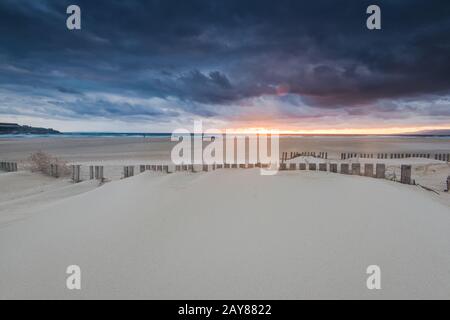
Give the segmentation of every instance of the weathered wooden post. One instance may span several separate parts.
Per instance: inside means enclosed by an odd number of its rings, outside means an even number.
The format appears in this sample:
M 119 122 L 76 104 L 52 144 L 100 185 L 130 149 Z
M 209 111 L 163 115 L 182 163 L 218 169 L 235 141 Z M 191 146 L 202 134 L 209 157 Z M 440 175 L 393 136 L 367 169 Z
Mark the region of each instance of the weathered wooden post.
M 104 178 L 103 173 L 103 166 L 95 166 L 95 179 L 102 181 L 103 181 Z
M 373 164 L 365 164 L 364 167 L 364 175 L 367 177 L 373 177 Z
M 7 171 L 9 172 L 13 172 L 17 171 L 16 168 L 16 163 L 12 162 L 7 162 Z
M 309 170 L 312 171 L 316 171 L 317 169 L 317 167 L 315 163 L 309 163 Z
M 299 166 L 299 170 L 306 170 L 306 163 L 300 163 Z
M 337 164 L 335 163 L 331 163 L 330 166 L 330 172 L 337 173 Z
M 73 182 L 77 183 L 81 181 L 80 178 L 80 170 L 81 166 L 79 165 L 72 165 L 72 178 Z
M 341 169 L 340 173 L 343 174 L 349 174 L 349 164 L 343 163 L 341 165 Z
M 386 168 L 385 164 L 376 164 L 376 178 L 383 179 L 385 178 L 385 172 Z
M 352 175 L 361 175 L 361 167 L 360 163 L 352 163 Z
M 325 163 L 319 163 L 319 171 L 327 171 L 327 164 Z
M 58 166 L 57 164 L 51 164 L 50 167 L 51 176 L 56 177 L 54 178 L 58 178 L 59 177 Z
M 411 184 L 411 165 L 401 165 L 401 181 L 399 181 L 403 184 Z

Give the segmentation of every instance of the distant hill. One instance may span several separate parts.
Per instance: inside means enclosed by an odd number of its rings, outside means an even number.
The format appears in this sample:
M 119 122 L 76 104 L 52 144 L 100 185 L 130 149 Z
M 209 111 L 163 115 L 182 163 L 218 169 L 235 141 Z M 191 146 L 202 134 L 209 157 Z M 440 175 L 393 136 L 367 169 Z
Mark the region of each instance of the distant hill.
M 0 123 L 0 135 L 3 134 L 60 134 L 62 133 L 58 131 L 50 128 L 42 128 L 29 126 L 25 125 L 21 125 L 14 123 Z

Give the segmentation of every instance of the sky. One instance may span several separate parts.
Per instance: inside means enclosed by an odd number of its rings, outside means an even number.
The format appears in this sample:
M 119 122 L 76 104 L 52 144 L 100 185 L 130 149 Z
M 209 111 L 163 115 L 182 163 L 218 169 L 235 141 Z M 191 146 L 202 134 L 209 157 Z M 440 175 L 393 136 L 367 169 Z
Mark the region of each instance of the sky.
M 245 130 L 277 129 L 284 132 L 327 133 L 391 133 L 450 128 L 450 1 L 412 0 L 373 1 L 225 0 L 95 0 L 0 0 L 0 123 L 6 121 L 71 131 L 167 132 L 180 128 L 192 128 L 195 120 L 202 120 L 205 128 Z M 66 9 L 71 3 L 81 7 L 81 30 L 68 30 L 66 26 Z M 366 27 L 367 7 L 376 3 L 381 9 L 381 30 L 370 30 Z

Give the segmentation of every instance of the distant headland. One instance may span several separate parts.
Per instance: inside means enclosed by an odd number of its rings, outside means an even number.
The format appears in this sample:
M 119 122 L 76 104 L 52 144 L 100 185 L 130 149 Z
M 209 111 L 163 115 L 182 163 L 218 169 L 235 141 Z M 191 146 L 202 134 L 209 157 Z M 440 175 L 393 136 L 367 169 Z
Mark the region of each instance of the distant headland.
M 5 134 L 60 134 L 62 133 L 58 131 L 50 128 L 43 128 L 35 127 L 24 125 L 20 125 L 16 123 L 0 123 L 0 135 Z

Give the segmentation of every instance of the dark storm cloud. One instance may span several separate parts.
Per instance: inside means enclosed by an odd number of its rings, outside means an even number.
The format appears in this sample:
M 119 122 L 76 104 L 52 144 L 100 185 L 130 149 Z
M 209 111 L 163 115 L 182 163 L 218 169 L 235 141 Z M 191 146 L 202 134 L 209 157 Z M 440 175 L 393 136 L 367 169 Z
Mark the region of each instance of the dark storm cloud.
M 304 103 L 310 106 L 329 109 L 362 106 L 360 110 L 350 109 L 352 114 L 371 113 L 371 108 L 364 107 L 379 102 L 425 95 L 447 94 L 450 89 L 450 3 L 446 1 L 403 0 L 393 1 L 279 1 L 251 0 L 127 1 L 65 1 L 3 0 L 0 4 L 0 83 L 18 88 L 31 86 L 46 91 L 53 90 L 61 94 L 79 96 L 78 107 L 70 107 L 70 112 L 84 114 L 96 106 L 107 116 L 133 113 L 156 117 L 177 116 L 177 112 L 159 112 L 153 108 L 118 105 L 108 106 L 83 99 L 82 92 L 112 92 L 147 98 L 175 98 L 182 102 L 180 109 L 206 117 L 216 115 L 216 105 L 239 105 L 240 101 L 265 95 L 290 94 L 301 96 Z M 82 11 L 82 30 L 70 32 L 65 27 L 65 9 L 70 4 L 78 4 Z M 368 31 L 365 26 L 367 5 L 375 3 L 382 8 L 382 31 Z M 397 104 L 391 104 L 391 108 L 399 108 Z M 439 114 L 448 114 L 440 109 Z

